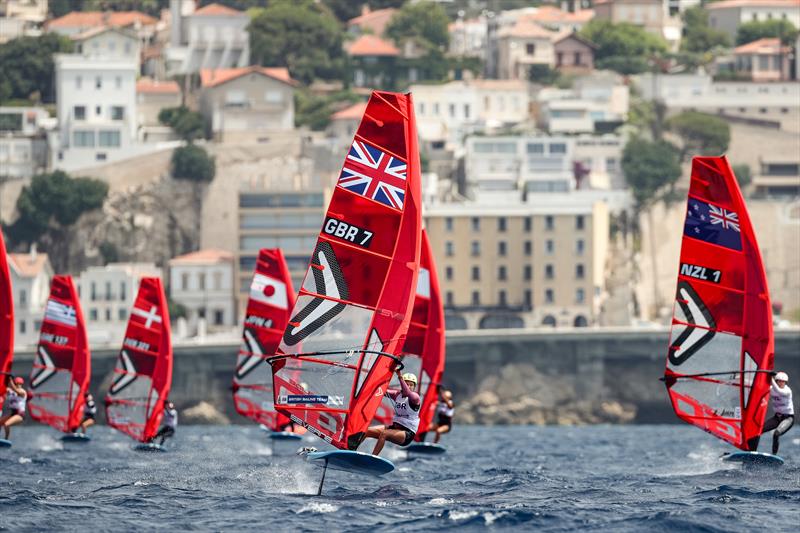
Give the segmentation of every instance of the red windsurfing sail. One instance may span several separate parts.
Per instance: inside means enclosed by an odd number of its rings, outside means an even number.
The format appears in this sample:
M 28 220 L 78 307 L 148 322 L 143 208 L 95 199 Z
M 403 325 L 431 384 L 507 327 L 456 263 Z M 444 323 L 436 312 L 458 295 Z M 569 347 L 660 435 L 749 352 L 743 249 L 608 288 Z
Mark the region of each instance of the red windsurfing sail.
M 438 401 L 438 388 L 444 368 L 445 356 L 444 314 L 440 294 L 437 274 L 427 232 L 423 229 L 420 267 L 411 321 L 403 350 L 404 372 L 411 372 L 417 376 L 419 385 L 418 389 L 422 402 L 418 432 L 418 441 L 428 429 L 436 409 Z M 391 423 L 394 408 L 393 403 L 385 397 L 374 417 L 381 423 L 387 424 Z M 396 376 L 392 382 L 397 382 Z
M 284 256 L 280 249 L 262 249 L 259 254 L 250 288 L 242 341 L 233 382 L 234 388 L 234 404 L 237 412 L 278 432 L 290 422 L 288 416 L 275 411 L 272 384 L 272 370 L 265 360 L 275 354 L 295 303 L 295 293 Z
M 0 230 L 0 410 L 6 398 L 7 376 L 11 369 L 13 358 L 14 336 L 14 318 L 12 289 L 7 254 L 2 233 Z
M 271 359 L 276 408 L 323 439 L 341 449 L 356 449 L 362 440 L 398 363 L 410 321 L 420 257 L 421 214 L 420 167 L 411 95 L 375 91 L 371 96 L 335 187 L 311 261 L 276 356 Z
M 765 273 L 756 239 L 742 195 L 726 157 L 695 157 L 693 161 L 690 187 L 681 250 L 677 289 L 665 375 L 665 380 L 673 408 L 680 418 L 741 449 L 748 449 L 747 441 L 760 434 L 768 405 L 769 373 L 773 367 L 773 338 L 771 305 Z
M 109 425 L 142 442 L 150 440 L 157 432 L 163 413 L 163 405 L 169 394 L 171 385 L 173 360 L 169 314 L 161 278 L 143 276 L 130 316 L 123 344 L 114 372 L 114 378 L 105 400 L 107 417 Z
M 88 388 L 91 374 L 91 363 L 85 325 L 77 294 L 71 276 L 56 275 L 52 280 L 50 294 L 40 332 L 40 338 L 30 378 L 30 387 L 33 393 L 28 405 L 32 418 L 63 432 L 69 432 L 78 427 L 82 419 L 84 403 L 84 394 Z

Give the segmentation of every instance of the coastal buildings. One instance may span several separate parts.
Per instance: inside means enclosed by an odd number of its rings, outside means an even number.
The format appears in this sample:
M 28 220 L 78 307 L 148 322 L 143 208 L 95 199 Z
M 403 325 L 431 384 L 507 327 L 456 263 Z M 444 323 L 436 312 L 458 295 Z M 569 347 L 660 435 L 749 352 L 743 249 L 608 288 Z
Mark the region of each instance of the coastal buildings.
M 125 28 L 133 31 L 143 44 L 152 39 L 156 33 L 158 20 L 153 17 L 138 11 L 74 11 L 57 18 L 47 21 L 44 26 L 46 31 L 57 33 L 69 37 L 81 34 L 88 31 L 103 27 Z
M 230 252 L 206 249 L 175 257 L 169 261 L 169 293 L 171 301 L 184 307 L 190 334 L 205 330 L 212 332 L 224 329 L 229 329 L 236 324 L 236 310 L 234 302 L 234 255 Z
M 50 289 L 50 281 L 54 274 L 47 255 L 37 252 L 34 244 L 29 253 L 8 253 L 8 259 L 14 303 L 15 328 L 14 337 L 15 346 L 29 346 L 34 345 L 38 342 L 41 323 Z
M 142 77 L 137 80 L 136 89 L 138 139 L 143 142 L 153 142 L 171 140 L 175 135 L 171 128 L 160 123 L 158 119 L 161 109 L 179 107 L 182 103 L 182 95 L 178 85 L 174 80 L 160 81 Z
M 346 46 L 346 52 L 351 62 L 351 82 L 358 88 L 375 87 L 384 89 L 393 87 L 396 80 L 395 69 L 400 52 L 398 48 L 391 42 L 375 35 L 369 34 L 362 34 Z
M 46 170 L 48 163 L 48 155 L 47 132 L 55 128 L 55 120 L 51 119 L 45 108 L 31 107 L 0 107 L 0 179 L 5 178 L 15 179 L 27 178 Z
M 779 38 L 763 38 L 734 48 L 734 61 L 733 70 L 742 77 L 748 78 L 755 82 L 787 81 L 791 79 L 790 62 L 792 47 L 782 45 Z
M 800 1 L 796 0 L 725 0 L 721 1 L 708 3 L 705 7 L 709 14 L 709 27 L 724 31 L 730 36 L 732 41 L 735 40 L 738 27 L 742 24 L 753 21 L 765 21 L 773 19 L 783 19 L 789 21 L 796 28 L 800 28 Z

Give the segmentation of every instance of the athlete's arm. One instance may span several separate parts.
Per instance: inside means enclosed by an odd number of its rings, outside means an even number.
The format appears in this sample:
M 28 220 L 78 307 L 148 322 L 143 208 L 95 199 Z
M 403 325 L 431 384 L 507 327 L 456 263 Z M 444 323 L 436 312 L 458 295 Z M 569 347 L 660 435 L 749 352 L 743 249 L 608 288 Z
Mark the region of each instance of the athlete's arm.
M 403 395 L 409 398 L 409 402 L 412 407 L 419 407 L 420 403 L 420 398 L 418 394 L 410 389 L 403 379 L 401 377 L 400 383 Z

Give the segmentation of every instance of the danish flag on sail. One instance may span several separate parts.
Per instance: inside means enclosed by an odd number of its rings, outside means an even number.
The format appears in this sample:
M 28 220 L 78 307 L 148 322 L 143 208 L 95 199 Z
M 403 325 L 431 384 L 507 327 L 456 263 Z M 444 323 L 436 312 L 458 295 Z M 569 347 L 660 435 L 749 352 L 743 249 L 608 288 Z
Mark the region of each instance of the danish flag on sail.
M 32 418 L 63 432 L 75 431 L 83 418 L 84 394 L 88 389 L 91 373 L 91 361 L 85 325 L 81 310 L 78 296 L 70 276 L 57 275 L 52 279 L 50 294 L 40 332 L 40 338 L 30 380 L 30 387 L 34 393 L 29 403 L 29 408 Z
M 664 378 L 674 410 L 680 418 L 741 449 L 749 449 L 748 441 L 760 435 L 768 404 L 770 371 L 773 367 L 773 336 L 770 298 L 760 252 L 741 192 L 726 157 L 695 157 L 693 161 L 690 188 L 682 242 L 671 335 Z
M 272 384 L 272 370 L 265 360 L 273 355 L 279 344 L 295 301 L 295 294 L 288 268 L 281 249 L 261 249 L 259 255 L 250 289 L 242 340 L 233 382 L 235 409 L 242 415 L 266 426 L 275 431 L 280 431 L 291 421 L 288 417 L 275 411 Z
M 161 279 L 153 277 L 142 277 L 139 290 L 131 311 L 123 344 L 114 373 L 114 377 L 106 398 L 106 414 L 109 425 L 142 442 L 150 440 L 157 432 L 163 413 L 164 403 L 168 397 L 172 379 L 172 348 L 169 315 Z
M 356 449 L 362 440 L 397 365 L 409 326 L 420 259 L 421 217 L 420 167 L 412 99 L 410 95 L 375 91 L 371 96 L 331 198 L 327 213 L 302 286 L 275 356 L 271 359 L 276 408 L 321 438 L 341 449 Z
M 13 359 L 14 333 L 14 317 L 12 289 L 7 254 L 2 233 L 0 230 L 0 410 L 5 400 L 8 374 L 11 370 Z

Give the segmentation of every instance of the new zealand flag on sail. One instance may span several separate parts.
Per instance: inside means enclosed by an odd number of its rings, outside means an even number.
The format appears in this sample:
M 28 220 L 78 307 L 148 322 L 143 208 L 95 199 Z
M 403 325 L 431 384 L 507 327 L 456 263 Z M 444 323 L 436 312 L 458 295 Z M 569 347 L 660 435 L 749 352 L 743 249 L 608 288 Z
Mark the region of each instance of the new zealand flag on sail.
M 403 210 L 406 181 L 407 164 L 402 160 L 385 153 L 381 150 L 362 141 L 355 139 L 346 159 L 338 182 L 339 186 L 357 194 L 367 197 L 391 207 L 399 210 Z
M 687 213 L 685 223 L 684 234 L 690 237 L 738 251 L 742 250 L 740 227 L 737 213 L 694 198 L 689 198 Z

